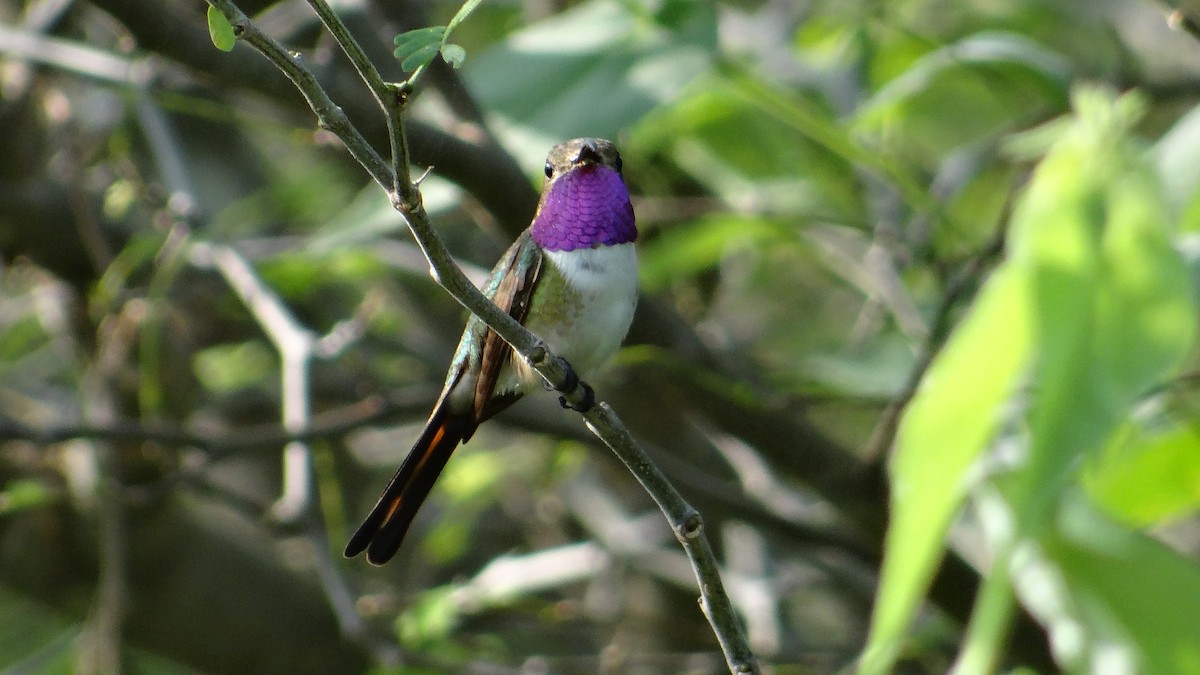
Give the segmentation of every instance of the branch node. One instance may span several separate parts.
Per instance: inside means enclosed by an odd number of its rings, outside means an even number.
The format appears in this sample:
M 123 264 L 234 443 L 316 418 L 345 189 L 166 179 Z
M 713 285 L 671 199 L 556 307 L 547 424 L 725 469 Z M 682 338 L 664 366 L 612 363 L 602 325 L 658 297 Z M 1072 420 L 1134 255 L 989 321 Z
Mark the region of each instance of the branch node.
M 414 92 L 414 87 L 412 83 L 406 80 L 400 83 L 389 83 L 387 87 L 393 98 L 393 105 L 399 109 L 403 109 L 407 105 L 410 95 Z
M 419 212 L 423 209 L 422 197 L 419 190 L 414 189 L 408 198 L 397 189 L 388 190 L 388 196 L 391 206 L 406 217 Z
M 544 365 L 548 354 L 548 350 L 544 342 L 539 339 L 528 353 L 527 359 L 535 368 Z
M 680 541 L 685 543 L 697 539 L 703 535 L 703 521 L 701 515 L 693 509 L 676 525 L 676 533 L 677 537 Z

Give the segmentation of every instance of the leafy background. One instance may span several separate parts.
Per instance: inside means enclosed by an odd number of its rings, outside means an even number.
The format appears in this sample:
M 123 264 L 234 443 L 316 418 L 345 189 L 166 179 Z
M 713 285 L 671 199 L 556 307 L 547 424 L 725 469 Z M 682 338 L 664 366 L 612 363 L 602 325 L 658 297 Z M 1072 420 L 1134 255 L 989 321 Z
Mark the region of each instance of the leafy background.
M 1200 669 L 1194 617 L 1200 602 L 1200 458 L 1193 344 L 1200 172 L 1200 40 L 1166 23 L 1167 6 L 1146 1 L 655 2 L 595 0 L 584 2 L 484 2 L 452 35 L 468 55 L 460 72 L 433 61 L 410 113 L 414 163 L 434 168 L 421 187 L 439 230 L 472 275 L 486 269 L 533 214 L 540 165 L 550 144 L 582 134 L 613 138 L 621 146 L 639 218 L 642 298 L 628 345 L 596 385 L 704 517 L 756 654 L 776 672 L 941 672 L 1023 667 L 1036 671 L 1192 673 Z M 461 309 L 433 284 L 400 219 L 279 74 L 244 44 L 224 54 L 209 39 L 202 3 L 136 0 L 32 0 L 0 3 L 0 667 L 20 672 L 719 672 L 724 664 L 696 602 L 692 577 L 662 518 L 628 475 L 551 396 L 532 397 L 484 428 L 455 458 L 397 560 L 378 570 L 338 553 L 424 420 L 463 320 Z M 283 369 L 275 343 L 203 252 L 231 250 L 319 343 L 303 395 L 313 414 L 311 503 L 297 511 L 281 501 Z M 302 57 L 378 149 L 388 147 L 375 105 L 305 2 L 240 2 L 258 24 Z M 389 79 L 405 77 L 389 52 L 396 33 L 449 22 L 457 4 L 365 0 L 334 5 Z

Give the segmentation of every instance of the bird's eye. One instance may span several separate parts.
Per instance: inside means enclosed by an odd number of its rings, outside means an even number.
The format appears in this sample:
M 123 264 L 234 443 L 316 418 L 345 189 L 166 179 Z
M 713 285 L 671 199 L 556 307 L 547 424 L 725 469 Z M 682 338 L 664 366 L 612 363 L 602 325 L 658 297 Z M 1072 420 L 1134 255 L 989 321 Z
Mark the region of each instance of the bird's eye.
M 622 172 L 623 164 L 622 158 L 618 155 L 615 159 L 614 163 L 614 167 L 617 172 L 620 173 Z
M 552 177 L 554 170 L 553 165 L 549 162 L 547 162 L 544 169 L 545 175 L 548 178 Z

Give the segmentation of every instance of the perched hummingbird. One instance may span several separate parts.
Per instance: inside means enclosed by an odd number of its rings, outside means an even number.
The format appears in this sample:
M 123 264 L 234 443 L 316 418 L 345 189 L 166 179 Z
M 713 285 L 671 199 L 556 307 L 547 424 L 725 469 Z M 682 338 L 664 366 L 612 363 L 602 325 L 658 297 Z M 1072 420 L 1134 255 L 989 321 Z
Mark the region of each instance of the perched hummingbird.
M 566 359 L 580 376 L 587 375 L 614 355 L 629 329 L 637 297 L 636 224 L 618 152 L 613 143 L 599 138 L 578 138 L 555 146 L 548 155 L 542 196 L 532 225 L 518 237 L 494 268 L 482 292 L 546 343 L 551 352 Z M 373 509 L 347 544 L 344 554 L 350 558 L 366 550 L 368 562 L 379 566 L 395 555 L 415 516 L 455 448 L 470 438 L 479 424 L 511 405 L 541 380 L 537 372 L 478 317 L 470 317 L 447 374 L 444 388 L 418 440 L 391 480 Z

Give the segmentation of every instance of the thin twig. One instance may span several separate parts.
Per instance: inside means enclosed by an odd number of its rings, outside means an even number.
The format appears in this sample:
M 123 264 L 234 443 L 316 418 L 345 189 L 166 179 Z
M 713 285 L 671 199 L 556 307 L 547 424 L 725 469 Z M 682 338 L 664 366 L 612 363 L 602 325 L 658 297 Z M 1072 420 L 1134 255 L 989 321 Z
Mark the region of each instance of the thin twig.
M 608 445 L 634 475 L 663 512 L 688 556 L 701 590 L 701 608 L 713 627 L 731 672 L 742 673 L 757 672 L 757 666 L 729 597 L 724 588 L 716 558 L 703 529 L 703 521 L 698 511 L 688 504 L 643 450 L 607 403 L 600 402 L 584 414 L 588 428 Z
M 237 35 L 264 54 L 288 76 L 309 102 L 322 127 L 337 135 L 377 182 L 389 192 L 393 206 L 402 214 L 430 263 L 432 275 L 453 297 L 481 319 L 528 361 L 569 402 L 577 406 L 587 398 L 587 387 L 571 376 L 568 363 L 552 354 L 543 342 L 492 303 L 466 279 L 435 232 L 424 209 L 419 190 L 410 178 L 407 163 L 396 161 L 392 171 L 372 170 L 366 159 L 378 157 L 332 101 L 299 59 L 286 53 L 278 43 L 258 31 L 231 0 L 207 0 L 214 7 L 223 13 L 234 27 Z M 663 511 L 690 559 L 699 584 L 702 609 L 713 628 L 732 673 L 758 672 L 758 667 L 722 583 L 716 559 L 705 535 L 699 513 L 687 504 L 639 446 L 608 405 L 600 401 L 584 414 L 588 427 L 622 459 Z M 404 136 L 403 119 L 398 117 L 393 135 Z M 342 23 L 332 12 L 321 18 L 329 23 Z M 336 39 L 344 32 L 344 26 L 331 31 Z M 358 45 L 342 44 L 349 55 Z M 395 114 L 399 114 L 403 101 L 398 99 Z
M 403 111 L 410 91 L 408 87 L 387 83 L 345 25 L 336 15 L 325 0 L 307 0 L 322 22 L 343 50 L 385 114 L 390 143 L 393 169 L 391 189 L 393 193 L 401 193 L 401 180 L 407 181 L 409 158 L 409 151 L 406 135 L 403 131 Z
M 312 72 L 303 64 L 300 54 L 286 49 L 278 42 L 258 29 L 232 0 L 209 0 L 209 4 L 218 9 L 232 25 L 238 38 L 244 41 L 269 59 L 296 87 L 304 97 L 315 114 L 321 127 L 329 131 L 341 139 L 350 153 L 379 184 L 389 186 L 392 182 L 392 171 L 351 122 L 342 109 L 328 95 L 318 82 Z

